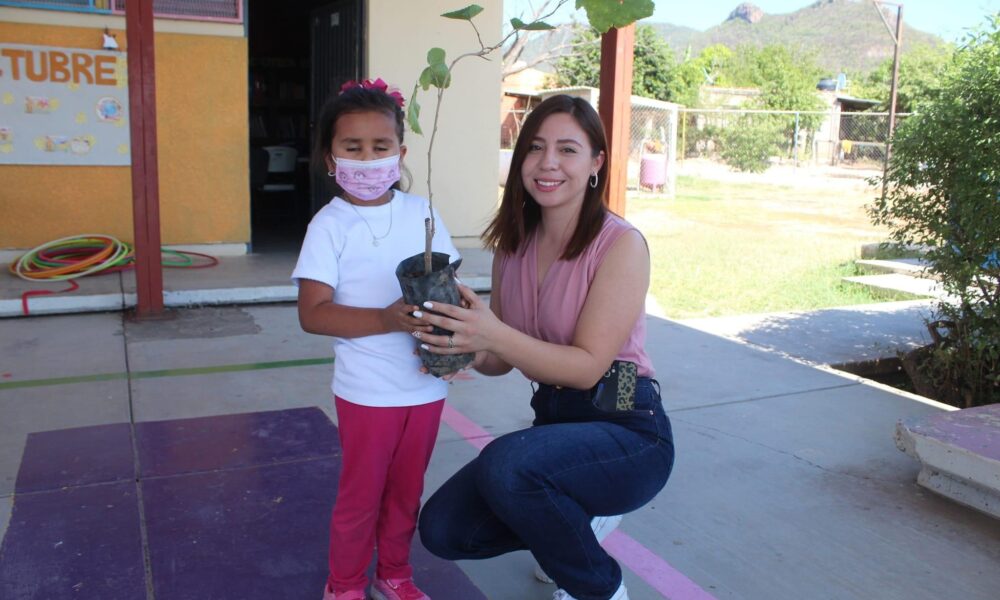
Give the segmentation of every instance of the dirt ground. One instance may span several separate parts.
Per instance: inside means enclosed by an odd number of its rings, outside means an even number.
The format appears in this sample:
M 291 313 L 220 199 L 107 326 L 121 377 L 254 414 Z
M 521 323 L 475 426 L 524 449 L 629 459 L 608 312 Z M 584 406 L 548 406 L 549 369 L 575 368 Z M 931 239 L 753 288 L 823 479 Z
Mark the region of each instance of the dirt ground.
M 871 188 L 866 180 L 881 175 L 881 170 L 874 169 L 824 165 L 817 166 L 810 163 L 803 163 L 797 166 L 790 164 L 775 164 L 763 173 L 744 173 L 733 170 L 726 164 L 706 159 L 686 159 L 677 161 L 678 175 L 696 177 L 732 183 L 750 183 L 788 186 L 800 188 L 855 191 L 861 194 L 870 193 Z

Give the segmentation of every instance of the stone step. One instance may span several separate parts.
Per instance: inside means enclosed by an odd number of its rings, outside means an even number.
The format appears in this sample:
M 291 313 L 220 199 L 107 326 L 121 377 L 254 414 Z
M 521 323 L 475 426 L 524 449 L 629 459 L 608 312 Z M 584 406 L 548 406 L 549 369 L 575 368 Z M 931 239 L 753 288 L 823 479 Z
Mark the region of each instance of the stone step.
M 1000 518 L 1000 403 L 985 406 L 939 413 L 919 419 L 900 421 L 897 425 L 894 438 L 898 448 L 919 461 L 922 467 L 917 479 L 918 484 L 955 501 Z
M 881 243 L 866 243 L 861 245 L 860 252 L 862 258 L 874 258 L 888 251 L 893 251 L 906 253 L 911 256 L 920 256 L 928 253 L 932 248 L 928 246 L 912 244 L 904 245 L 896 243 L 886 242 Z
M 888 291 L 899 292 L 923 297 L 946 298 L 947 294 L 940 283 L 935 280 L 915 277 L 898 273 L 844 277 L 844 281 Z
M 855 264 L 863 268 L 867 271 L 879 273 L 896 273 L 918 277 L 931 278 L 928 271 L 929 263 L 917 258 L 909 259 L 896 259 L 892 260 L 870 259 L 861 259 L 855 260 Z

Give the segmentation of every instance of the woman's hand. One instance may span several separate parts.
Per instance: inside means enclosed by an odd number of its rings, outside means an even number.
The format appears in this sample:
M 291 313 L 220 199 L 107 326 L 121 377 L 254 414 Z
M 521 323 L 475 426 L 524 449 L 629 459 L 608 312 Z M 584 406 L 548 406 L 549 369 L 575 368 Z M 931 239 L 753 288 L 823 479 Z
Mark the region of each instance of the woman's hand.
M 380 316 L 384 326 L 389 331 L 400 331 L 412 334 L 425 333 L 432 331 L 432 327 L 411 314 L 420 310 L 418 306 L 405 304 L 401 296 L 397 301 L 383 309 Z
M 441 303 L 424 303 L 424 308 L 429 310 L 414 313 L 423 323 L 440 327 L 453 332 L 450 336 L 431 334 L 424 330 L 412 334 L 421 341 L 421 347 L 434 354 L 458 354 L 491 350 L 498 331 L 503 325 L 486 304 L 468 286 L 460 285 L 458 287 L 464 307 Z M 441 314 L 430 314 L 430 309 Z
M 486 360 L 488 353 L 484 351 L 481 351 L 476 353 L 475 357 L 472 363 L 461 368 L 456 371 L 442 375 L 439 378 L 444 381 L 450 382 L 463 373 L 470 370 L 477 370 Z M 421 365 L 419 369 L 420 373 L 428 374 L 429 370 L 425 367 Z M 416 349 L 413 354 L 417 354 Z

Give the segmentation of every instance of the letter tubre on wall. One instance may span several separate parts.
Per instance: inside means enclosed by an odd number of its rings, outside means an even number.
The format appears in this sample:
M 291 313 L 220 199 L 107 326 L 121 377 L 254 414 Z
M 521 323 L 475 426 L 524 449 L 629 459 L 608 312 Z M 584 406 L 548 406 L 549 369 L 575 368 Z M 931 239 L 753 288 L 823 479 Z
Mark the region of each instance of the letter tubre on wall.
M 77 48 L 0 44 L 0 164 L 57 165 L 129 165 L 131 160 L 126 56 L 120 53 Z

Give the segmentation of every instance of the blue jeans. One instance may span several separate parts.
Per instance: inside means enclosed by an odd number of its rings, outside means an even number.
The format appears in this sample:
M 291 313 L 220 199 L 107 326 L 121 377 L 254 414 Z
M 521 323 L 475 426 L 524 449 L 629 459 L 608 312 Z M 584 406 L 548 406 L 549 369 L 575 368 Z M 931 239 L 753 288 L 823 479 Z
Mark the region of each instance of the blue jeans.
M 662 407 L 657 382 L 648 378 L 638 378 L 634 411 L 605 412 L 592 404 L 590 391 L 540 385 L 531 400 L 536 417 L 531 428 L 506 434 L 487 445 L 479 456 L 456 473 L 426 502 L 418 524 L 423 545 L 433 553 L 448 560 L 488 558 L 527 548 L 558 586 L 579 600 L 608 600 L 618 588 L 623 577 L 619 566 L 601 547 L 590 527 L 591 517 L 624 514 L 643 506 L 663 488 L 671 471 L 674 455 L 670 422 Z

